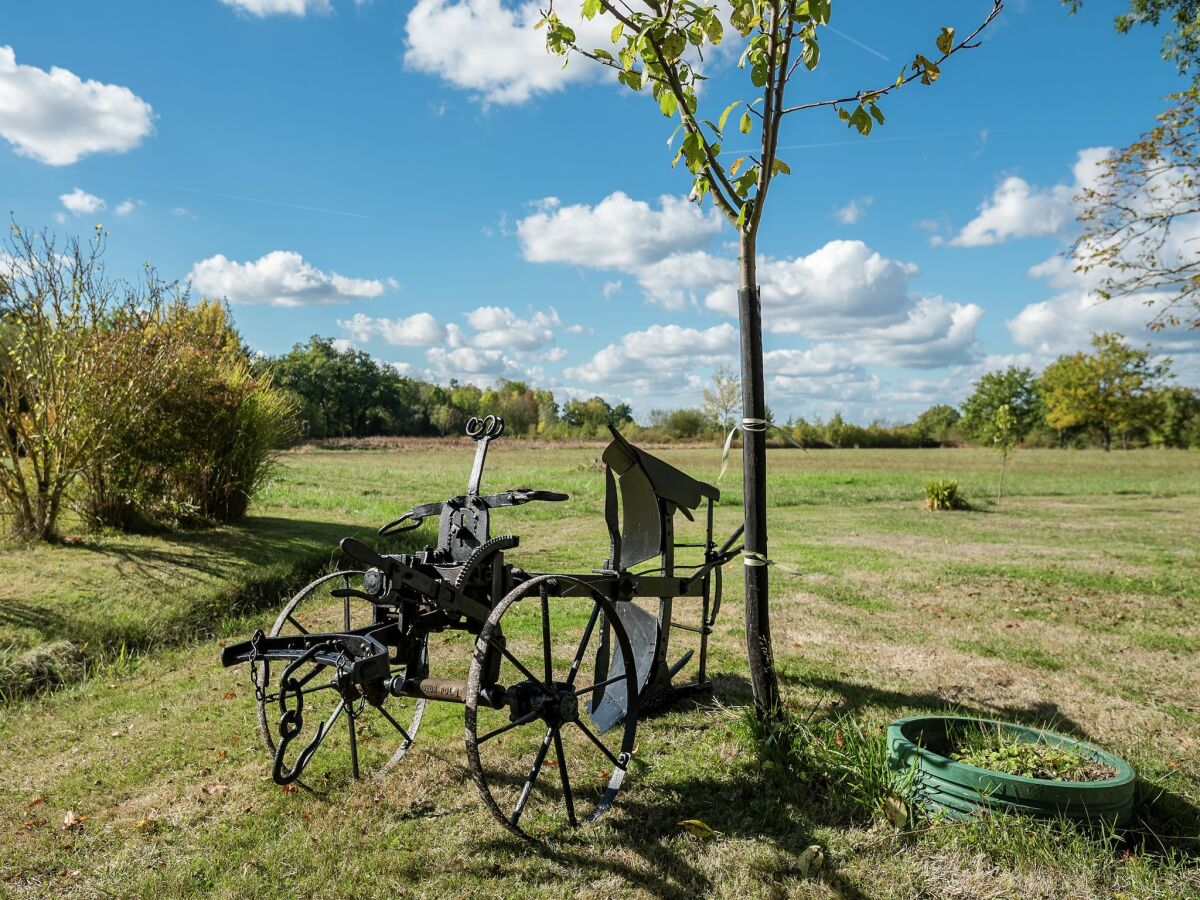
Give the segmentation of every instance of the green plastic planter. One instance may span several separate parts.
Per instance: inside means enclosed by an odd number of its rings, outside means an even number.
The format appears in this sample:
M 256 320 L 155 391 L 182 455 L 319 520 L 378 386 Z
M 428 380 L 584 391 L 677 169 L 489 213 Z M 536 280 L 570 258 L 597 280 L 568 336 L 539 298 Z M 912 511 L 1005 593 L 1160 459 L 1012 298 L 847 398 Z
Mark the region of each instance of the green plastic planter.
M 898 772 L 908 772 L 914 765 L 913 800 L 931 812 L 941 811 L 953 818 L 966 819 L 991 810 L 1046 818 L 1063 818 L 1089 824 L 1125 825 L 1131 816 L 1135 793 L 1136 774 L 1128 763 L 1096 746 L 1055 733 L 1001 722 L 963 717 L 919 716 L 894 721 L 888 728 L 889 765 Z M 948 750 L 947 730 L 957 722 L 995 726 L 1021 741 L 1042 742 L 1077 750 L 1116 769 L 1117 774 L 1108 780 L 1088 782 L 1069 782 L 1004 774 L 958 762 L 942 754 Z

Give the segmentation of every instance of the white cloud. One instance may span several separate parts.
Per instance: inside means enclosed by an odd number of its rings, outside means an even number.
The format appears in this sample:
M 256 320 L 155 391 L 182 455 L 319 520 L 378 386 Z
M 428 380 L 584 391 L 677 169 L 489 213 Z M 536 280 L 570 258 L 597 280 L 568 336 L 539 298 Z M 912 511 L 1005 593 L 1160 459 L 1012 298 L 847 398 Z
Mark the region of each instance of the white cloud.
M 541 17 L 539 0 L 531 0 L 514 7 L 504 5 L 498 0 L 418 0 L 407 17 L 405 63 L 414 70 L 442 78 L 458 88 L 467 90 L 487 104 L 520 104 L 539 94 L 559 91 L 568 84 L 595 80 L 605 72 L 604 68 L 578 58 L 564 68 L 562 59 L 546 52 L 544 30 L 533 30 Z M 563 18 L 573 27 L 582 45 L 589 47 L 612 47 L 610 34 L 613 22 L 601 15 L 588 22 L 564 13 Z
M 1063 233 L 1074 221 L 1076 210 L 1073 197 L 1083 187 L 1093 184 L 1098 171 L 1097 164 L 1112 151 L 1109 147 L 1081 149 L 1073 168 L 1074 182 L 1041 189 L 1036 188 L 1018 176 L 1009 176 L 1000 183 L 991 197 L 980 206 L 978 215 L 948 242 L 951 246 L 967 247 L 988 246 L 1019 238 L 1055 236 Z
M 528 352 L 553 343 L 555 339 L 555 328 L 563 326 L 561 320 L 552 306 L 548 312 L 537 311 L 527 319 L 522 319 L 510 309 L 492 306 L 484 306 L 467 313 L 467 322 L 477 332 L 470 342 L 477 348 L 507 350 L 511 352 Z
M 377 297 L 384 292 L 384 285 L 380 280 L 351 278 L 318 269 L 295 252 L 275 250 L 254 261 L 239 263 L 218 254 L 194 264 L 189 277 L 193 287 L 203 295 L 211 297 L 226 297 L 231 303 L 260 304 L 288 307 L 337 304 L 357 299 Z
M 700 365 L 710 365 L 733 359 L 737 349 L 737 331 L 731 324 L 725 323 L 703 330 L 673 325 L 654 325 L 644 330 L 625 334 L 619 342 L 608 345 L 583 364 L 565 370 L 566 377 L 590 384 L 631 389 L 642 395 L 661 396 L 686 388 L 698 394 L 699 378 L 688 369 Z M 680 398 L 675 395 L 674 402 L 679 406 Z
M 602 288 L 602 295 L 607 299 L 621 292 L 623 288 L 623 282 L 619 279 L 610 281 L 606 281 Z
M 851 225 L 856 224 L 865 212 L 866 208 L 874 202 L 874 196 L 867 196 L 859 198 L 854 198 L 845 205 L 834 210 L 833 217 L 843 225 Z
M 807 255 L 786 259 L 761 258 L 757 266 L 762 302 L 764 330 L 776 333 L 802 333 L 811 338 L 844 337 L 856 333 L 865 326 L 882 326 L 903 321 L 910 305 L 909 282 L 918 272 L 916 265 L 887 258 L 860 241 L 834 240 Z M 726 283 L 714 286 L 704 301 L 707 308 L 737 316 L 736 268 L 731 268 Z
M 706 212 L 684 198 L 666 195 L 660 197 L 657 211 L 644 201 L 632 199 L 618 190 L 593 206 L 582 204 L 561 207 L 555 203 L 519 221 L 516 230 L 526 259 L 533 262 L 554 262 L 622 271 L 633 271 L 659 261 L 672 254 L 696 250 L 708 244 L 724 225 L 719 212 L 711 208 Z
M 171 215 L 181 218 L 190 219 L 194 220 L 198 218 L 191 210 L 185 207 L 177 206 L 170 209 Z
M 736 291 L 737 263 L 733 259 L 715 256 L 704 251 L 678 252 L 637 270 L 638 281 L 649 300 L 670 310 L 683 309 L 688 303 L 698 306 L 703 298 L 714 290 L 714 285 L 723 285 L 724 290 Z
M 88 154 L 100 152 L 125 152 L 135 147 L 153 131 L 153 111 L 150 105 L 125 87 L 83 79 L 68 70 L 54 66 L 48 71 L 33 66 L 18 64 L 12 46 L 0 46 L 0 135 L 14 147 L 16 153 L 55 166 L 72 164 Z
M 73 191 L 60 195 L 59 199 L 65 209 L 76 216 L 91 215 L 107 207 L 105 201 L 101 198 L 76 187 Z
M 540 367 L 526 367 L 518 360 L 507 355 L 500 350 L 463 347 L 450 350 L 435 346 L 426 351 L 426 360 L 430 368 L 427 373 L 435 382 L 444 383 L 453 378 L 463 382 L 487 385 L 501 378 L 521 379 L 540 383 L 545 375 Z
M 125 216 L 131 214 L 142 202 L 129 199 L 125 199 L 118 204 L 114 210 L 117 216 Z
M 396 319 L 372 317 L 357 312 L 350 320 L 338 320 L 337 325 L 348 333 L 353 341 L 359 344 L 367 344 L 376 337 L 393 346 L 426 346 L 445 341 L 446 331 L 430 313 L 420 312 L 406 318 Z
M 863 332 L 861 347 L 861 361 L 897 367 L 932 368 L 964 363 L 976 357 L 981 352 L 975 330 L 984 310 L 976 304 L 961 304 L 949 302 L 940 297 L 922 297 L 910 308 L 904 322 Z
M 311 12 L 324 14 L 333 11 L 328 0 L 220 0 L 224 5 L 234 8 L 239 11 L 261 18 L 273 15 L 290 15 L 302 17 Z

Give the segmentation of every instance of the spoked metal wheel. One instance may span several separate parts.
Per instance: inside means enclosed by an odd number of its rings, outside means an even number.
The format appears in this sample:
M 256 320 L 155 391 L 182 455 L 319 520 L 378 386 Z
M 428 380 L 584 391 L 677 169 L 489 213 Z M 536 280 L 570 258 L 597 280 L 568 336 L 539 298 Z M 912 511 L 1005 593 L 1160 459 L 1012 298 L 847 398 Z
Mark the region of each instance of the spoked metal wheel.
M 309 743 L 318 726 L 327 729 L 321 746 L 322 769 L 349 770 L 356 776 L 383 777 L 401 761 L 417 736 L 426 701 L 388 697 L 379 708 L 363 702 L 343 704 L 335 685 L 336 669 L 311 660 L 286 673 L 290 683 L 285 698 L 287 709 L 296 707 L 295 690 L 301 692 L 305 717 L 313 721 L 308 734 L 298 736 L 293 746 L 298 754 Z M 272 636 L 349 631 L 375 622 L 375 608 L 369 601 L 351 597 L 335 597 L 332 591 L 347 588 L 363 592 L 363 571 L 345 570 L 320 577 L 299 591 L 283 608 L 268 634 Z M 282 709 L 279 699 L 281 679 L 290 667 L 279 662 L 259 661 L 253 664 L 253 676 L 258 687 L 258 725 L 261 739 L 270 753 L 275 754 L 280 737 Z M 289 759 L 284 767 L 295 766 L 296 759 Z M 295 756 L 289 747 L 288 757 Z
M 502 824 L 523 837 L 534 838 L 594 820 L 610 807 L 625 778 L 633 749 L 638 713 L 638 682 L 630 643 L 614 604 L 579 580 L 564 576 L 542 575 L 523 583 L 497 603 L 478 637 L 468 677 L 465 716 L 465 737 L 470 769 L 484 804 Z M 581 588 L 581 597 L 548 597 L 546 588 L 552 579 Z M 497 699 L 489 684 L 506 685 L 505 705 L 497 710 L 487 700 Z

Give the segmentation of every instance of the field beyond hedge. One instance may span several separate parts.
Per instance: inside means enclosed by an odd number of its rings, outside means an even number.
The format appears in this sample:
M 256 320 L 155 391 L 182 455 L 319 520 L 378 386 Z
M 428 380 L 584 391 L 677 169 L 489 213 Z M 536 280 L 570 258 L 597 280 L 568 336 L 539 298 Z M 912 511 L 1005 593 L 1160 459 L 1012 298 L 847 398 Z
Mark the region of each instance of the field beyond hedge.
M 92 676 L 68 689 L 0 708 L 0 884 L 13 896 L 263 896 L 700 897 L 1200 897 L 1200 454 L 1170 451 L 1022 451 L 1012 459 L 1004 504 L 991 504 L 999 459 L 988 450 L 770 452 L 771 556 L 803 570 L 801 578 L 772 572 L 774 641 L 788 708 L 809 721 L 830 720 L 875 742 L 885 722 L 907 713 L 953 709 L 1043 725 L 1100 743 L 1128 759 L 1143 777 L 1138 832 L 1119 842 L 1013 819 L 894 826 L 846 801 L 857 787 L 761 764 L 741 713 L 749 699 L 740 629 L 740 567 L 733 568 L 710 662 L 716 689 L 641 723 L 632 775 L 608 816 L 541 849 L 511 839 L 482 809 L 465 768 L 460 707 L 431 704 L 414 748 L 400 770 L 381 783 L 353 783 L 341 767 L 314 762 L 322 790 L 283 792 L 269 781 L 269 757 L 256 744 L 252 692 L 243 672 L 218 668 L 219 644 L 269 624 L 287 589 L 334 560 L 338 537 L 364 535 L 412 505 L 462 492 L 473 449 L 465 442 L 389 450 L 307 450 L 287 454 L 278 477 L 239 527 L 153 536 L 86 536 L 66 546 L 0 549 L 0 667 L 55 642 L 69 641 Z M 539 571 L 589 571 L 606 557 L 598 446 L 558 449 L 501 441 L 490 454 L 485 490 L 524 486 L 569 492 L 566 504 L 532 504 L 493 515 L 493 532 L 522 536 L 512 562 Z M 926 513 L 921 488 L 932 478 L 956 478 L 975 510 Z M 719 448 L 656 451 L 699 478 L 715 480 Z M 724 480 L 717 530 L 729 531 L 741 518 L 737 460 Z M 467 641 L 447 636 L 434 648 L 434 659 L 466 663 Z M 799 856 L 812 843 L 823 847 L 826 863 L 818 874 L 804 873 Z M 701 839 L 678 827 L 683 819 L 701 819 L 718 834 Z

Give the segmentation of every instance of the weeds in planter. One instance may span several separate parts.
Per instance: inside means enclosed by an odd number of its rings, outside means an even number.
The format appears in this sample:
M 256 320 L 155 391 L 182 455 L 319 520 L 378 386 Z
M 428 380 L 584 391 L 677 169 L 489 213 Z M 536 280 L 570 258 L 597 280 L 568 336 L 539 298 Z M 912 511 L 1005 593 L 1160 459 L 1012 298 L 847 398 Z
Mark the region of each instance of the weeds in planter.
M 975 726 L 957 729 L 949 736 L 952 747 L 948 755 L 951 759 L 991 771 L 1031 778 L 1075 782 L 1098 781 L 1113 777 L 1118 773 L 1112 766 L 1094 759 L 1079 750 L 1052 745 L 1044 742 L 1022 741 L 999 727 L 979 723 Z
M 949 510 L 961 510 L 970 509 L 970 505 L 960 493 L 957 480 L 937 479 L 926 483 L 924 487 L 926 498 L 926 508 L 932 511 Z

